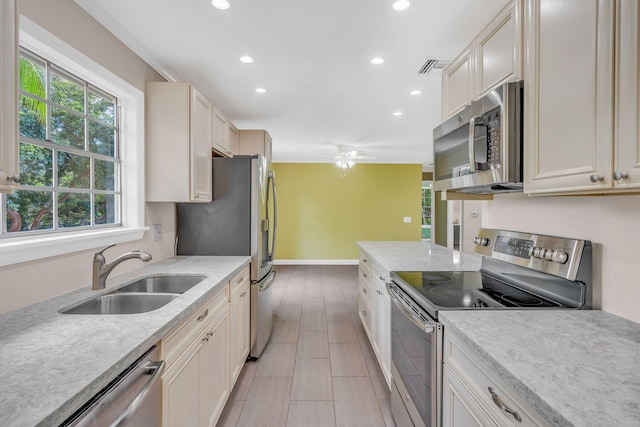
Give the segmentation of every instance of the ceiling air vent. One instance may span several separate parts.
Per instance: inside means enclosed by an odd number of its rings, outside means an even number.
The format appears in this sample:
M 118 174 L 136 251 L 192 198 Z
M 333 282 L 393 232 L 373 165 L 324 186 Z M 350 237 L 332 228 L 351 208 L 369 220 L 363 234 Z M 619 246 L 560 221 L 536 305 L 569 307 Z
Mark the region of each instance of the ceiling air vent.
M 418 74 L 426 74 L 430 73 L 434 69 L 442 69 L 446 67 L 451 61 L 447 59 L 427 59 L 423 66 L 419 69 Z

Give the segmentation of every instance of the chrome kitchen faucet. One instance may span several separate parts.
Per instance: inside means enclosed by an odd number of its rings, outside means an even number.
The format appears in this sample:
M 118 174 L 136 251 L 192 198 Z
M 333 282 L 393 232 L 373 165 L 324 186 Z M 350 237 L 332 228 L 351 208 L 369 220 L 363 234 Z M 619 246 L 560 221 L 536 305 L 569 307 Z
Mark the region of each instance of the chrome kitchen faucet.
M 93 276 L 92 289 L 97 290 L 104 289 L 105 287 L 107 277 L 114 268 L 121 263 L 129 259 L 137 258 L 144 262 L 149 262 L 152 258 L 151 254 L 139 251 L 130 251 L 114 259 L 110 264 L 106 264 L 105 258 L 103 254 L 108 248 L 115 246 L 115 243 L 106 247 L 99 252 L 94 254 L 93 263 Z

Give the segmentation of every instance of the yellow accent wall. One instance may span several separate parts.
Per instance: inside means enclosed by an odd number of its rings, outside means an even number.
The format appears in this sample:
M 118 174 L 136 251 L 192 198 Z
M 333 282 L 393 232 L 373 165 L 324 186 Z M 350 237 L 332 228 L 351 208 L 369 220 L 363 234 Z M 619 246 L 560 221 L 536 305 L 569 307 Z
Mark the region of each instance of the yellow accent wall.
M 277 186 L 278 232 L 275 251 L 275 260 L 358 259 L 358 249 L 355 242 L 359 240 L 419 240 L 421 236 L 421 192 L 422 176 L 421 165 L 391 164 L 357 164 L 351 169 L 344 171 L 331 164 L 274 163 Z M 404 216 L 411 216 L 412 223 L 403 223 Z

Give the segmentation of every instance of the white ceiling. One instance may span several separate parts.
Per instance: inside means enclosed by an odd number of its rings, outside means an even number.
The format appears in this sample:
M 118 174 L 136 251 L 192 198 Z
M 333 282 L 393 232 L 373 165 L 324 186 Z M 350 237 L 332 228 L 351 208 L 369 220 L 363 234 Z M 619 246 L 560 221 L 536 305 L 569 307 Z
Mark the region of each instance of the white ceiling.
M 441 71 L 419 76 L 418 71 L 427 58 L 451 58 L 457 55 L 505 4 L 508 0 L 412 0 L 412 6 L 405 12 L 392 11 L 393 0 L 231 0 L 233 6 L 225 11 L 214 9 L 208 0 L 75 0 L 80 5 L 155 68 L 182 81 L 190 81 L 214 103 L 240 129 L 267 129 L 273 137 L 273 160 L 280 162 L 329 162 L 336 155 L 336 145 L 353 145 L 360 154 L 360 161 L 370 163 L 430 163 L 432 159 L 432 131 L 441 121 Z M 385 63 L 375 67 L 369 61 L 376 56 L 384 57 Z M 245 64 L 238 60 L 243 55 L 253 56 L 255 63 Z M 408 93 L 416 88 L 422 90 L 422 95 L 412 96 Z M 266 88 L 266 94 L 255 93 L 257 87 Z M 401 111 L 403 116 L 393 117 L 394 111 Z

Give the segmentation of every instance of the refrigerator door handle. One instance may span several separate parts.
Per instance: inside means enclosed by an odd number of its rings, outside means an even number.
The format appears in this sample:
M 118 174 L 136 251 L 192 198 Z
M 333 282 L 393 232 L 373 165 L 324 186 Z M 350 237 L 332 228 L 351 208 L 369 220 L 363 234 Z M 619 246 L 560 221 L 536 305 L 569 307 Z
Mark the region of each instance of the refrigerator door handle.
M 273 262 L 274 258 L 275 245 L 276 241 L 277 227 L 277 201 L 276 194 L 275 175 L 273 171 L 268 171 L 268 180 L 271 187 L 271 191 L 273 195 L 273 228 L 272 235 L 271 250 L 268 256 L 269 261 Z M 269 193 L 267 190 L 267 209 L 268 211 L 269 199 Z

